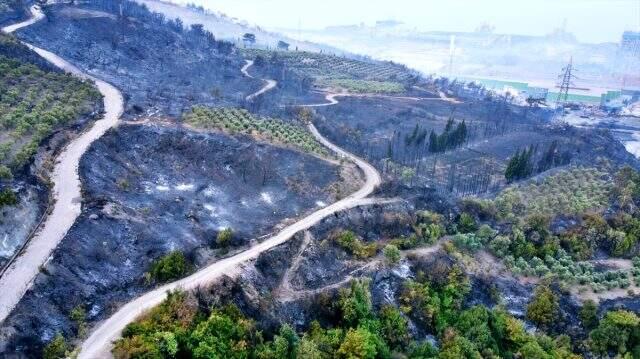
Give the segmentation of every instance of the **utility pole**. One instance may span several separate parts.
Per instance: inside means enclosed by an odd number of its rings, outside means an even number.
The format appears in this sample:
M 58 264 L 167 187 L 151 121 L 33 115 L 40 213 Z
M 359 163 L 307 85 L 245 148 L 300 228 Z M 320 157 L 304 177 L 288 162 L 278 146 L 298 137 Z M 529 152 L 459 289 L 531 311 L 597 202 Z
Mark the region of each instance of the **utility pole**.
M 574 88 L 575 85 L 572 80 L 577 79 L 573 73 L 575 70 L 572 64 L 572 57 L 571 57 L 568 65 L 563 68 L 562 73 L 558 76 L 559 84 L 556 86 L 560 88 L 558 94 L 556 101 L 556 108 L 563 106 L 568 100 L 568 92 L 570 88 Z

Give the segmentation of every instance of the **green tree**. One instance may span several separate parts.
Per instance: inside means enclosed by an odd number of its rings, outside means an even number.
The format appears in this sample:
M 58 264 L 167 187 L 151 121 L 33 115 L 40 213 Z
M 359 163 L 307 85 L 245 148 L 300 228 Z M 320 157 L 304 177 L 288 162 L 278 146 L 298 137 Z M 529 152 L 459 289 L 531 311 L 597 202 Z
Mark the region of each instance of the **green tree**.
M 319 359 L 323 359 L 322 353 L 319 349 L 317 344 L 312 340 L 306 337 L 302 338 L 298 347 L 297 356 L 298 358 Z
M 458 220 L 458 231 L 461 233 L 470 233 L 476 231 L 477 227 L 475 219 L 469 214 L 465 212 L 461 214 Z
M 640 353 L 640 318 L 634 313 L 623 310 L 609 311 L 600 322 L 597 328 L 590 333 L 591 348 L 594 352 L 605 356 L 609 350 L 613 350 L 622 356 L 631 352 Z
M 340 346 L 338 353 L 341 358 L 350 359 L 375 359 L 377 352 L 377 348 L 375 335 L 363 328 L 353 329 L 352 327 L 347 333 L 344 340 Z
M 18 203 L 18 200 L 16 195 L 11 189 L 7 188 L 6 188 L 1 191 L 0 192 L 0 209 L 4 206 L 12 206 Z
M 396 246 L 392 244 L 387 244 L 384 248 L 383 252 L 387 263 L 392 265 L 397 263 L 401 260 L 401 255 L 400 250 Z
M 66 353 L 68 349 L 68 346 L 62 334 L 58 332 L 55 336 L 45 347 L 43 351 L 43 359 L 61 359 L 66 357 Z
M 0 180 L 12 180 L 13 178 L 13 176 L 11 170 L 7 167 L 3 165 L 0 165 Z
M 252 349 L 250 345 L 253 341 L 251 340 L 254 329 L 254 324 L 251 320 L 244 318 L 238 309 L 234 307 L 226 307 L 222 310 L 213 310 L 208 319 L 200 323 L 191 334 L 189 340 L 194 359 L 222 358 L 243 359 L 248 357 Z
M 594 328 L 597 324 L 597 311 L 598 307 L 594 301 L 589 299 L 584 302 L 580 310 L 579 316 L 585 329 L 590 329 Z
M 527 310 L 526 315 L 527 319 L 531 321 L 540 327 L 547 327 L 556 318 L 559 308 L 557 295 L 546 285 L 542 284 L 537 287 L 535 291 L 532 299 L 527 306 Z
M 522 359 L 552 359 L 550 355 L 534 340 L 530 340 L 524 345 L 520 348 L 519 353 Z
M 379 315 L 381 327 L 381 332 L 383 337 L 392 348 L 404 348 L 408 342 L 410 338 L 408 330 L 408 321 L 397 308 L 389 305 L 386 305 L 382 307 Z
M 190 265 L 187 261 L 183 253 L 179 251 L 174 251 L 160 258 L 153 263 L 152 264 L 149 272 L 152 279 L 162 282 L 180 278 L 187 274 L 190 269 Z
M 353 280 L 349 289 L 343 289 L 340 294 L 339 304 L 344 322 L 347 326 L 354 327 L 364 320 L 372 318 L 372 308 L 371 295 L 369 289 L 369 279 L 364 279 L 362 280 Z
M 226 228 L 219 232 L 218 232 L 216 240 L 217 245 L 222 248 L 227 248 L 230 244 L 233 238 L 233 233 L 232 229 L 228 228 Z
M 86 335 L 86 311 L 83 305 L 79 305 L 74 307 L 70 313 L 70 319 L 76 323 L 77 331 L 78 336 L 82 338 Z

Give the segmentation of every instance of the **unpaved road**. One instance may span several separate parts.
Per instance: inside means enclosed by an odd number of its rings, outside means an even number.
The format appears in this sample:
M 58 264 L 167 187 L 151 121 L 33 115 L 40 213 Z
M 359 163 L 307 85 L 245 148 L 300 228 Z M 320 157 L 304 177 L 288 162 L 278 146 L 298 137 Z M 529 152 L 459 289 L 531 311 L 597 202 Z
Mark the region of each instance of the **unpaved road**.
M 365 182 L 359 190 L 337 202 L 316 211 L 285 228 L 277 234 L 250 248 L 243 252 L 216 262 L 183 279 L 164 285 L 141 296 L 127 303 L 105 321 L 99 324 L 83 344 L 78 359 L 111 358 L 112 343 L 120 337 L 123 329 L 143 313 L 161 303 L 167 297 L 167 292 L 178 289 L 186 291 L 193 290 L 201 286 L 209 284 L 221 276 L 236 274 L 242 263 L 256 258 L 260 254 L 287 241 L 297 233 L 305 230 L 318 223 L 325 218 L 341 211 L 358 206 L 379 203 L 386 203 L 394 200 L 379 200 L 365 197 L 370 195 L 381 182 L 381 178 L 377 170 L 367 162 L 333 144 L 320 134 L 314 125 L 309 123 L 309 130 L 318 141 L 333 151 L 340 157 L 354 162 L 363 172 L 365 176 Z M 271 82 L 267 79 L 267 85 L 253 95 L 258 95 L 267 91 L 275 86 L 268 87 Z M 253 63 L 247 60 L 247 64 L 242 68 L 242 72 L 249 77 L 247 70 Z
M 114 87 L 105 82 L 93 78 L 83 73 L 77 68 L 51 52 L 29 45 L 25 44 L 52 64 L 65 71 L 84 79 L 92 80 L 104 97 L 104 117 L 94 123 L 92 127 L 70 142 L 59 155 L 50 179 L 54 184 L 52 192 L 55 203 L 52 211 L 38 229 L 37 233 L 33 236 L 23 251 L 8 268 L 0 280 L 0 323 L 4 320 L 22 297 L 43 265 L 66 234 L 81 212 L 81 184 L 78 171 L 78 165 L 81 157 L 93 142 L 100 137 L 110 128 L 116 125 L 123 110 L 123 99 L 121 93 Z M 2 31 L 8 33 L 30 25 L 44 18 L 44 13 L 35 5 L 31 10 L 33 16 L 29 20 L 3 28 Z
M 399 96 L 376 94 L 343 93 L 338 93 L 330 92 L 326 94 L 325 98 L 327 101 L 326 103 L 312 104 L 295 105 L 293 106 L 306 107 L 322 107 L 335 105 L 340 102 L 335 98 L 340 97 L 349 97 L 372 98 L 395 99 L 399 100 L 420 101 L 442 101 L 454 103 L 461 103 L 457 101 L 457 100 L 445 97 L 439 97 L 429 98 L 421 97 Z M 441 96 L 445 94 L 441 94 Z
M 271 90 L 277 86 L 277 81 L 269 79 L 260 79 L 266 83 L 261 89 L 254 93 L 247 96 L 245 99 L 247 102 L 251 102 L 257 97 Z M 248 69 L 255 63 L 251 60 L 246 60 L 246 64 L 241 68 L 241 72 L 246 76 L 250 78 L 256 78 L 248 73 Z

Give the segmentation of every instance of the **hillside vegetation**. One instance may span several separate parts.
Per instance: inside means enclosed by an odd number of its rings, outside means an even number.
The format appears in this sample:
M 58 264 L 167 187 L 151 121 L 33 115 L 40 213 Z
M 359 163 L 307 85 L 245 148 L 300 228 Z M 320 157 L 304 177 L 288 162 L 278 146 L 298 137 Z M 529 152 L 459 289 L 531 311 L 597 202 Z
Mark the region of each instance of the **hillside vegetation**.
M 344 79 L 324 79 L 319 82 L 320 86 L 325 86 L 333 88 L 341 88 L 353 93 L 400 93 L 404 91 L 404 87 L 401 83 L 389 81 L 362 80 Z
M 496 205 L 501 215 L 506 216 L 512 215 L 519 216 L 525 216 L 537 213 L 552 215 L 561 214 L 569 215 L 582 213 L 589 210 L 601 210 L 608 204 L 612 187 L 612 181 L 609 175 L 599 169 L 586 167 L 574 167 L 549 176 L 538 183 L 529 183 L 521 185 L 511 186 L 500 193 L 495 200 Z
M 351 79 L 375 81 L 405 81 L 412 78 L 416 75 L 410 70 L 404 66 L 386 62 L 357 60 L 328 54 L 316 53 L 301 51 L 287 51 L 271 52 L 263 50 L 250 49 L 252 50 L 244 50 L 248 57 L 260 57 L 263 58 L 255 62 L 258 66 L 262 59 L 269 58 L 270 62 L 282 62 L 288 67 L 305 76 L 317 79 Z
M 277 144 L 292 146 L 303 151 L 318 154 L 316 155 L 326 156 L 327 152 L 322 145 L 315 140 L 312 135 L 301 126 L 271 118 L 260 118 L 243 109 L 195 107 L 183 117 L 185 122 L 198 128 L 211 129 L 217 128 L 232 134 L 245 134 L 255 136 Z
M 13 169 L 18 169 L 26 164 L 37 150 L 40 142 L 56 130 L 81 116 L 85 116 L 94 111 L 96 102 L 102 97 L 98 91 L 89 83 L 77 79 L 70 75 L 43 70 L 32 64 L 26 64 L 0 55 L 0 105 L 0 163 L 4 166 Z

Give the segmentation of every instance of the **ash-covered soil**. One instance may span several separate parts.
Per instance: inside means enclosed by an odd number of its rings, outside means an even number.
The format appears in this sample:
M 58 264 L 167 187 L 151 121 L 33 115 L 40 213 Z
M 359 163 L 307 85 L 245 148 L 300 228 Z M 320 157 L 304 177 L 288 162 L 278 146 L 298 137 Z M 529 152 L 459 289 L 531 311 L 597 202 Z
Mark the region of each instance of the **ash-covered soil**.
M 81 215 L 36 279 L 33 288 L 28 291 L 1 329 L 0 350 L 6 354 L 17 352 L 32 355 L 58 331 L 70 335 L 74 329 L 68 314 L 76 305 L 85 305 L 90 323 L 103 319 L 121 304 L 150 288 L 142 278 L 152 260 L 174 250 L 182 250 L 197 267 L 214 260 L 219 253 L 216 249 L 215 238 L 221 228 L 232 228 L 234 232 L 233 246 L 245 245 L 252 239 L 269 233 L 277 223 L 300 215 L 334 199 L 330 189 L 338 177 L 338 167 L 326 161 L 298 152 L 255 142 L 251 139 L 231 137 L 222 134 L 193 132 L 174 127 L 154 125 L 121 125 L 96 142 L 84 156 L 80 166 L 85 201 Z
M 366 158 L 380 170 L 388 179 L 393 178 L 415 187 L 427 186 L 458 195 L 483 195 L 494 192 L 505 185 L 504 171 L 508 161 L 517 151 L 531 146 L 535 147 L 538 154 L 543 154 L 555 142 L 557 155 L 562 158 L 563 164 L 584 165 L 593 165 L 595 159 L 605 158 L 615 165 L 630 165 L 639 168 L 640 162 L 608 131 L 588 130 L 562 125 L 551 125 L 549 112 L 543 109 L 520 107 L 499 102 L 464 98 L 462 103 L 453 103 L 442 101 L 414 101 L 403 99 L 360 98 L 339 98 L 340 104 L 315 109 L 319 115 L 316 125 L 330 140 L 348 150 Z M 465 120 L 467 134 L 465 142 L 458 147 L 442 152 L 430 152 L 429 140 L 432 130 L 437 135 L 443 133 L 449 119 L 454 119 L 454 126 Z M 422 135 L 420 143 L 408 139 L 417 133 Z M 413 175 L 408 179 L 402 177 L 406 169 L 410 169 Z
M 29 12 L 28 8 L 32 2 L 31 0 L 26 1 L 4 2 L 3 1 L 3 5 L 7 3 L 6 8 L 2 9 L 5 11 L 0 11 L 0 27 L 13 24 L 21 21 L 25 19 L 29 16 Z
M 56 53 L 87 72 L 114 85 L 123 92 L 126 102 L 126 116 L 130 117 L 145 113 L 162 113 L 176 117 L 193 105 L 239 105 L 243 103 L 245 96 L 257 90 L 262 84 L 261 80 L 247 78 L 239 71 L 245 61 L 231 43 L 219 41 L 199 27 L 185 28 L 180 24 L 165 19 L 163 15 L 152 13 L 142 6 L 131 2 L 124 2 L 123 9 L 124 16 L 119 16 L 119 8 L 115 2 L 100 2 L 77 6 L 55 5 L 45 7 L 46 21 L 41 21 L 20 31 L 19 37 L 35 45 Z

